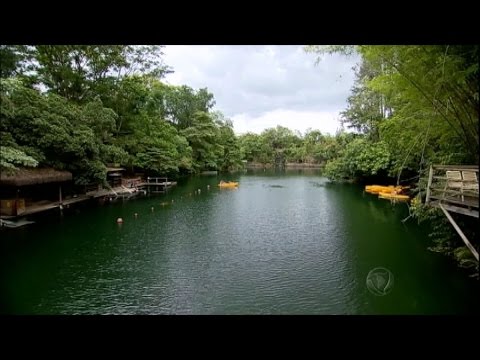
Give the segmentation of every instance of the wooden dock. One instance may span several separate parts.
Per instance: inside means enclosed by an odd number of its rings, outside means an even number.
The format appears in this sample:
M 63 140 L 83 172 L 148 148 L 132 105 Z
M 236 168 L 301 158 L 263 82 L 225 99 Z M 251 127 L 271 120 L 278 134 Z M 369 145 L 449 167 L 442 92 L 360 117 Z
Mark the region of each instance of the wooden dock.
M 141 191 L 134 191 L 134 189 L 129 189 L 123 186 L 113 188 L 106 188 L 88 191 L 86 194 L 80 195 L 67 199 L 63 199 L 60 201 L 43 201 L 31 204 L 30 206 L 26 206 L 24 211 L 15 216 L 5 215 L 0 216 L 0 218 L 5 220 L 18 218 L 54 209 L 62 209 L 73 204 L 81 202 L 104 197 L 117 198 L 129 198 L 134 196 L 141 195 Z
M 139 183 L 137 186 L 140 189 L 146 188 L 147 192 L 150 193 L 164 193 L 174 186 L 178 183 L 174 181 L 169 181 L 168 178 L 164 177 L 147 177 L 147 181 Z
M 479 218 L 479 191 L 478 176 L 479 170 L 478 166 L 460 165 L 432 165 L 430 168 L 425 203 L 430 206 L 437 207 L 441 204 L 446 210 L 469 216 Z
M 61 209 L 72 204 L 98 198 L 125 199 L 131 198 L 146 193 L 164 193 L 177 184 L 175 181 L 170 181 L 165 177 L 150 177 L 143 182 L 139 179 L 129 179 L 130 182 L 114 187 L 103 187 L 97 184 L 92 184 L 85 186 L 85 194 L 80 195 L 67 199 L 62 199 L 61 192 L 58 201 L 43 201 L 31 204 L 26 207 L 24 211 L 15 216 L 9 215 L 2 215 L 0 218 L 5 220 L 14 219 L 54 209 Z M 126 187 L 127 184 L 132 187 Z
M 477 218 L 479 218 L 479 167 L 476 165 L 433 165 L 430 167 L 427 187 L 425 204 L 434 207 L 441 209 L 462 240 L 471 252 L 477 261 L 479 261 L 479 254 L 450 214 L 449 212 L 456 213 Z
M 58 208 L 61 206 L 65 206 L 91 199 L 91 197 L 86 195 L 82 195 L 77 197 L 69 199 L 63 200 L 61 203 L 57 201 L 53 202 L 48 202 L 44 201 L 35 203 L 25 207 L 25 211 L 21 212 L 16 216 L 10 216 L 4 215 L 0 216 L 0 218 L 5 219 L 13 219 L 30 215 Z

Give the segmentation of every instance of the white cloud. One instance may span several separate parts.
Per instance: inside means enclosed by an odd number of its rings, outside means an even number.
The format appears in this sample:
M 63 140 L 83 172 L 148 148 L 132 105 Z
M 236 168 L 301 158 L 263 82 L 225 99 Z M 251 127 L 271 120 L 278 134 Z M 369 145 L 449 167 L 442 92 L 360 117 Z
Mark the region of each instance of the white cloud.
M 338 114 L 335 112 L 323 112 L 301 111 L 297 111 L 277 109 L 255 117 L 244 113 L 233 116 L 232 119 L 236 134 L 243 134 L 247 132 L 261 133 L 264 129 L 274 127 L 278 125 L 286 127 L 292 130 L 299 130 L 303 135 L 308 128 L 320 130 L 323 133 L 329 133 L 333 135 L 340 128 L 340 124 L 338 120 Z
M 177 85 L 185 84 L 193 88 L 206 88 L 213 93 L 216 101 L 215 110 L 219 110 L 234 121 L 235 130 L 239 133 L 247 131 L 261 132 L 265 128 L 279 125 L 302 131 L 309 127 L 316 128 L 324 132 L 334 133 L 339 126 L 339 112 L 345 109 L 348 95 L 353 84 L 354 74 L 352 68 L 359 58 L 346 58 L 339 55 L 324 56 L 321 62 L 315 67 L 315 55 L 303 52 L 303 46 L 261 46 L 257 45 L 241 46 L 172 46 L 165 46 L 165 62 L 174 69 L 175 73 L 167 75 L 166 82 Z

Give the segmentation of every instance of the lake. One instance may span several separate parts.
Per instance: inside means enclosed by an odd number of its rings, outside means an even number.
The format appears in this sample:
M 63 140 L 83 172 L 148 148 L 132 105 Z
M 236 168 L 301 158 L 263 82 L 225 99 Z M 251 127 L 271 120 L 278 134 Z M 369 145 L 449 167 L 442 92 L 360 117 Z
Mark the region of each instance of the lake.
M 225 176 L 200 176 L 183 180 L 166 194 L 103 205 L 82 205 L 71 209 L 62 216 L 56 211 L 35 218 L 36 224 L 1 232 L 2 313 L 13 314 L 453 314 L 478 313 L 478 281 L 472 279 L 449 258 L 426 250 L 431 244 L 426 228 L 418 226 L 415 220 L 401 222 L 408 214 L 407 204 L 394 204 L 363 192 L 362 186 L 348 184 L 331 184 L 315 170 L 296 170 L 279 173 L 261 170 Z M 218 189 L 219 179 L 240 181 L 239 189 Z M 117 217 L 123 217 L 124 224 L 116 224 Z

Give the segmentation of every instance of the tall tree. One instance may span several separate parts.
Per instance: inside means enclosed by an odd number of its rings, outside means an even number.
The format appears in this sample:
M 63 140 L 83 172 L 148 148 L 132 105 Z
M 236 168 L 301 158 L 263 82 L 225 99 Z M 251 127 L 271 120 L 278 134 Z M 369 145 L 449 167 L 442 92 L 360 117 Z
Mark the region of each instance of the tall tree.
M 100 95 L 124 76 L 136 74 L 148 74 L 157 77 L 161 77 L 170 70 L 162 63 L 162 46 L 157 46 L 99 45 L 39 45 L 34 47 L 32 54 L 34 60 L 35 80 L 51 91 L 70 100 L 81 102 L 96 95 Z
M 211 114 L 212 117 L 218 128 L 217 144 L 221 146 L 217 149 L 219 150 L 217 161 L 218 168 L 223 171 L 231 171 L 240 168 L 242 163 L 240 149 L 237 138 L 234 133 L 232 121 L 224 116 L 221 112 L 217 111 Z
M 200 112 L 207 113 L 215 104 L 213 94 L 209 93 L 207 89 L 200 89 L 197 91 L 188 86 L 185 85 L 181 86 L 175 86 L 167 88 L 164 99 L 166 115 L 167 119 L 177 126 L 178 129 L 186 129 L 194 124 L 195 113 Z
M 383 68 L 383 64 L 375 65 L 363 59 L 355 70 L 356 77 L 354 85 L 352 88 L 352 94 L 347 98 L 348 104 L 347 109 L 341 112 L 341 122 L 349 127 L 366 134 L 377 141 L 379 136 L 378 131 L 379 124 L 392 112 L 388 108 L 385 102 L 385 96 L 376 91 L 372 90 L 368 85 L 369 81 L 382 74 Z
M 193 152 L 193 165 L 197 170 L 204 169 L 217 169 L 217 162 L 218 156 L 221 151 L 221 145 L 217 143 L 218 135 L 218 128 L 210 115 L 205 112 L 197 112 L 193 115 L 192 122 L 192 126 L 182 130 L 179 132 L 188 140 Z

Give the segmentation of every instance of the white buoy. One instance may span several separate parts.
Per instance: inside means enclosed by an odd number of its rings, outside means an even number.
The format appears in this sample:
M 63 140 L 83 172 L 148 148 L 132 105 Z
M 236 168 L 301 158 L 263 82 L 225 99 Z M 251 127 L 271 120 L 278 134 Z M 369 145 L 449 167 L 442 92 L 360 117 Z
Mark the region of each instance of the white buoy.
M 119 224 L 122 224 L 123 223 L 123 219 L 121 218 L 117 218 L 117 221 L 115 221 Z

